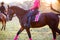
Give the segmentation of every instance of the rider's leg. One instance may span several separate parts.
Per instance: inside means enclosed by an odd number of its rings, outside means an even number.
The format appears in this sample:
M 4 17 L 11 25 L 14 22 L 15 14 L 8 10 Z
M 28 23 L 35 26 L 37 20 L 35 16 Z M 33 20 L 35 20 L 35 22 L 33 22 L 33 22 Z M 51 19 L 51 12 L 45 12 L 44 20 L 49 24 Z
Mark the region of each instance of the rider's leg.
M 26 26 L 30 27 L 30 23 L 31 17 L 29 17 L 27 23 L 28 25 Z
M 27 16 L 27 20 L 28 18 L 27 22 L 27 26 L 30 27 L 30 23 L 31 17 L 32 16 L 34 11 L 30 11 Z

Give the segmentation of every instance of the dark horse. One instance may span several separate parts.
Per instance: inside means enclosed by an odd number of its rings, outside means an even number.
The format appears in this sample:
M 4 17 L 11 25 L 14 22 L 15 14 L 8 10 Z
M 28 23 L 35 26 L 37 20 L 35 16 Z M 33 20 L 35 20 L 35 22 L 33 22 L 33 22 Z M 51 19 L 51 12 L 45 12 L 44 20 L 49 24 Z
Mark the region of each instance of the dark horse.
M 19 7 L 15 6 L 11 6 L 10 8 L 9 6 L 9 12 L 8 10 L 9 18 L 11 21 L 13 16 L 15 13 L 18 18 L 21 25 L 21 27 L 17 33 L 14 39 L 15 40 L 19 39 L 18 38 L 18 35 L 25 29 L 28 35 L 29 39 L 30 40 L 32 40 L 30 30 L 30 28 L 38 28 L 42 27 L 46 25 L 48 25 L 51 30 L 53 34 L 53 40 L 56 40 L 56 32 L 60 34 L 60 30 L 58 28 L 59 20 L 58 15 L 52 12 L 44 13 L 41 14 L 39 20 L 40 21 L 35 22 L 37 21 L 32 22 L 34 21 L 31 21 L 31 27 L 29 28 L 24 26 L 24 24 L 25 24 L 27 19 L 25 15 L 27 14 L 28 10 L 25 10 Z
M 0 13 L 0 22 L 2 22 L 2 26 L 1 30 L 4 29 L 5 31 L 6 25 L 6 19 L 4 15 Z

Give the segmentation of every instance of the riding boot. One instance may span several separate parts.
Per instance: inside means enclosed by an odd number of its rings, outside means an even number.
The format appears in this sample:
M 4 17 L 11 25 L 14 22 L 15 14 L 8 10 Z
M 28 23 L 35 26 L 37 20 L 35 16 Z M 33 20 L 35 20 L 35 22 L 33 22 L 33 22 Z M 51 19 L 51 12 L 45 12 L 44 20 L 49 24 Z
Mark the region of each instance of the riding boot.
M 30 23 L 31 17 L 28 18 L 27 27 L 30 27 Z
M 32 14 L 33 16 L 34 10 L 30 10 L 27 15 L 27 25 L 25 26 L 30 27 L 30 22 Z

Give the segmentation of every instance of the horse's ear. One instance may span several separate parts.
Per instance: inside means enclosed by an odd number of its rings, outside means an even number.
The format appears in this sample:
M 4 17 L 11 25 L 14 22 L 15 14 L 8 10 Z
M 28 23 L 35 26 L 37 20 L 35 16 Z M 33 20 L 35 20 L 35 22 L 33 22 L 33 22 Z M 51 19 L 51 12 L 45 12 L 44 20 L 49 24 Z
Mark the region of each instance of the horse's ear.
M 9 5 L 7 6 L 8 8 L 9 11 Z
M 8 7 L 9 9 L 9 4 Z

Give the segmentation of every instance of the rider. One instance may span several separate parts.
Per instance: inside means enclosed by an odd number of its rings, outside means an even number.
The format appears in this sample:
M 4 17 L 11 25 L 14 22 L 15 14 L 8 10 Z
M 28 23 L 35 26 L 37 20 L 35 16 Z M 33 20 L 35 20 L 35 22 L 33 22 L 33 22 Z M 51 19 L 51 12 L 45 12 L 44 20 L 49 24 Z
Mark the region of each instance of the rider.
M 7 16 L 5 12 L 6 10 L 4 6 L 4 2 L 1 2 L 0 11 L 2 13 Z
M 27 17 L 28 21 L 27 19 L 27 25 L 26 26 L 30 27 L 30 22 L 32 15 L 36 15 L 38 12 L 38 10 L 40 6 L 40 0 L 34 0 L 34 3 L 32 7 L 31 7 L 29 12 L 28 13 Z

